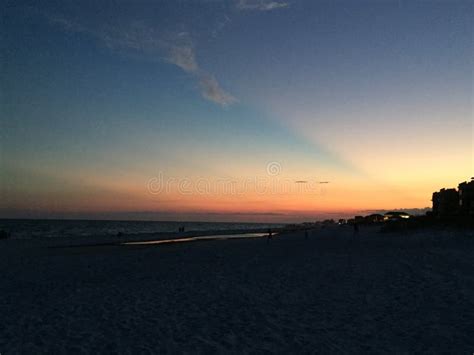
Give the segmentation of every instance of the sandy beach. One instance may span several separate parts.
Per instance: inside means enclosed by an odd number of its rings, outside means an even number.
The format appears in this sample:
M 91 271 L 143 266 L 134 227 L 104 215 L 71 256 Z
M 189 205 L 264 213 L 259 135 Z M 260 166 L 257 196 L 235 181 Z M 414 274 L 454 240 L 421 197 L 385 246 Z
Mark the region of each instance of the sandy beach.
M 362 228 L 359 236 L 354 239 L 350 228 L 334 227 L 311 232 L 307 240 L 301 231 L 276 237 L 269 242 L 263 238 L 257 238 L 148 245 L 104 246 L 68 248 L 51 248 L 66 242 L 56 240 L 3 240 L 0 244 L 0 315 L 0 354 L 77 353 L 117 353 L 121 354 L 174 353 L 446 353 L 472 354 L 474 349 L 474 238 L 471 231 L 417 231 L 404 234 L 379 233 L 373 228 Z

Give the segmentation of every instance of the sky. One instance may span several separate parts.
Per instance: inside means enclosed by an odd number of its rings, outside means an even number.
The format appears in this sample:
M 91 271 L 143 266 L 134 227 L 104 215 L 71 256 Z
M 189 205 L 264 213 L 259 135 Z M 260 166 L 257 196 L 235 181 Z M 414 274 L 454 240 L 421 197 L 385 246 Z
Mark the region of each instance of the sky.
M 0 218 L 65 218 L 293 222 L 342 217 L 377 210 L 430 207 L 432 192 L 444 187 L 454 187 L 473 176 L 473 28 L 474 8 L 472 1 L 339 1 L 245 0 L 213 1 L 140 1 L 7 1 L 2 15 L 0 180 L 1 186 Z

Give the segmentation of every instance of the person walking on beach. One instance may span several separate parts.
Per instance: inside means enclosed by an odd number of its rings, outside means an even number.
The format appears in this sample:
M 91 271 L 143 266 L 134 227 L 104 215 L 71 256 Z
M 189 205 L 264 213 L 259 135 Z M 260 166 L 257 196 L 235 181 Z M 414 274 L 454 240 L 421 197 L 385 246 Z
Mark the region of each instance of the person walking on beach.
M 359 231 L 359 228 L 358 223 L 354 222 L 353 226 L 354 230 L 353 237 L 354 235 L 354 237 L 358 235 Z
M 272 240 L 272 230 L 270 229 L 268 229 L 267 242 L 267 243 L 271 242 L 269 241 Z

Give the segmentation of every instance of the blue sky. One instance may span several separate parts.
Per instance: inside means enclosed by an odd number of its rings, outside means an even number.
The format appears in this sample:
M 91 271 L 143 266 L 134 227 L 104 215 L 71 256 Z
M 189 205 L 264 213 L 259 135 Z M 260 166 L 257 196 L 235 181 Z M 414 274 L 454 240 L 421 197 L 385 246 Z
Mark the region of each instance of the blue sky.
M 146 181 L 160 170 L 173 177 L 240 177 L 262 174 L 268 162 L 279 161 L 286 176 L 334 181 L 332 195 L 312 201 L 306 196 L 294 196 L 289 209 L 274 195 L 256 205 L 249 196 L 233 200 L 234 211 L 218 204 L 219 197 L 173 205 L 161 204 L 159 210 L 179 219 L 181 213 L 223 212 L 231 214 L 242 210 L 287 213 L 291 215 L 317 216 L 325 211 L 350 209 L 342 196 L 354 196 L 354 208 L 426 207 L 433 189 L 456 183 L 472 175 L 472 129 L 473 5 L 471 1 L 275 1 L 260 0 L 210 1 L 80 1 L 8 2 L 3 16 L 2 103 L 2 214 L 7 217 L 29 215 L 50 216 L 67 211 L 88 216 L 140 211 L 155 212 L 146 191 Z M 108 202 L 102 205 L 93 198 L 83 201 L 84 196 L 98 191 Z M 123 208 L 118 208 L 119 198 L 127 190 L 131 196 Z M 405 200 L 392 199 L 404 191 Z M 96 210 L 86 208 L 87 204 L 99 206 Z

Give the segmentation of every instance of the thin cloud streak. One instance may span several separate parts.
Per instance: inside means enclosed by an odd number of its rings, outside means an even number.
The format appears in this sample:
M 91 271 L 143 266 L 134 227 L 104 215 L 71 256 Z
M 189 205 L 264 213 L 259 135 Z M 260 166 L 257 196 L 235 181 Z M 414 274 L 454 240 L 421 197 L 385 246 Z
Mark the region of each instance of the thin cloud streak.
M 114 50 L 130 50 L 144 54 L 150 57 L 154 60 L 163 60 L 178 67 L 185 72 L 192 75 L 198 82 L 202 98 L 225 107 L 239 101 L 236 98 L 222 88 L 213 75 L 200 68 L 196 58 L 195 46 L 188 32 L 182 32 L 177 34 L 167 35 L 162 34 L 154 28 L 146 26 L 141 23 L 134 23 L 126 28 L 120 27 L 105 27 L 99 30 L 95 30 L 81 25 L 61 16 L 47 16 L 51 22 L 60 26 L 67 31 L 87 34 L 99 40 L 108 48 Z
M 183 70 L 188 73 L 194 73 L 198 71 L 198 65 L 195 58 L 195 54 L 194 49 L 190 46 L 179 46 L 173 45 L 170 49 L 167 58 L 169 62 L 177 66 Z
M 190 34 L 187 32 L 181 32 L 177 34 L 160 35 L 156 34 L 155 37 L 161 38 L 161 49 L 165 54 L 165 60 L 169 63 L 175 65 L 187 73 L 194 74 L 198 73 L 200 69 L 196 59 L 195 45 L 191 38 Z
M 289 3 L 283 2 L 264 0 L 239 0 L 236 5 L 237 9 L 242 10 L 270 11 L 281 8 L 289 7 Z
M 180 34 L 178 39 L 171 41 L 171 45 L 167 52 L 168 52 L 167 61 L 179 67 L 184 71 L 191 74 L 197 78 L 199 84 L 202 97 L 209 101 L 216 103 L 222 106 L 228 106 L 239 101 L 235 97 L 220 87 L 220 85 L 213 75 L 201 69 L 197 62 L 193 43 L 189 37 L 188 33 L 184 32 Z
M 213 76 L 206 73 L 202 73 L 200 80 L 201 90 L 202 96 L 208 100 L 219 104 L 223 106 L 227 106 L 237 102 L 237 99 L 228 93 L 223 90 L 219 85 L 219 84 Z

